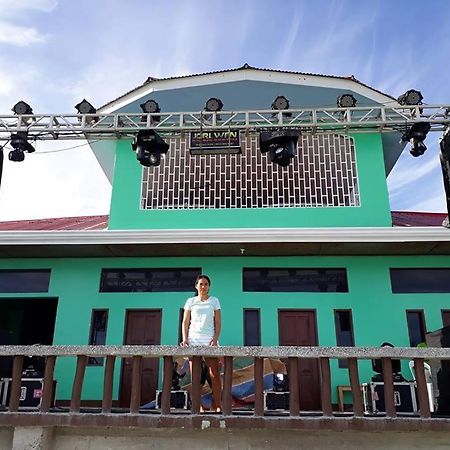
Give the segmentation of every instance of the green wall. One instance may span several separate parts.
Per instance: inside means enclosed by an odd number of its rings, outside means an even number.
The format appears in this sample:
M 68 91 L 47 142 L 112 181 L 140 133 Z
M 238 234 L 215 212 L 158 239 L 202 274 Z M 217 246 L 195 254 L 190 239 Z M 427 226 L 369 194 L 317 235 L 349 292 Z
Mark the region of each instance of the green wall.
M 389 272 L 389 267 L 450 267 L 450 257 L 405 256 L 401 257 L 290 257 L 268 258 L 239 257 L 177 258 L 59 259 L 0 260 L 0 269 L 51 268 L 52 272 L 49 292 L 45 294 L 0 294 L 4 298 L 55 297 L 59 298 L 54 338 L 54 345 L 73 344 L 84 345 L 88 343 L 91 314 L 93 308 L 109 308 L 107 336 L 107 345 L 123 344 L 125 311 L 132 308 L 163 308 L 161 344 L 177 345 L 179 310 L 192 292 L 158 293 L 99 293 L 101 268 L 152 267 L 201 267 L 212 279 L 212 294 L 218 296 L 222 304 L 223 318 L 222 345 L 243 345 L 243 327 L 242 308 L 261 308 L 262 346 L 278 345 L 277 311 L 281 308 L 313 309 L 317 311 L 319 342 L 321 346 L 336 346 L 333 309 L 352 309 L 356 346 L 377 346 L 387 340 L 398 346 L 409 346 L 405 309 L 424 309 L 427 328 L 430 332 L 441 327 L 441 309 L 450 309 L 450 294 L 391 294 Z M 242 292 L 242 267 L 274 267 L 346 267 L 349 285 L 349 293 L 300 293 L 296 292 L 274 293 Z M 57 399 L 69 399 L 75 367 L 75 358 L 60 358 L 57 363 L 56 376 L 58 380 Z M 103 376 L 103 367 L 88 367 L 83 392 L 83 399 L 101 399 Z M 333 360 L 333 385 L 348 384 L 347 370 L 337 368 L 337 362 Z M 362 381 L 367 380 L 371 373 L 368 361 L 360 363 Z M 120 364 L 116 363 L 114 395 L 117 399 L 120 371 Z M 408 372 L 404 369 L 404 375 L 408 377 Z
M 131 141 L 125 140 L 117 141 L 115 169 L 110 210 L 109 229 L 151 229 L 212 228 L 309 227 L 386 227 L 392 226 L 384 165 L 382 143 L 380 134 L 359 133 L 352 136 L 355 142 L 357 165 L 361 203 L 360 207 L 285 208 L 180 210 L 140 210 L 142 167 L 136 159 L 136 155 L 131 149 Z

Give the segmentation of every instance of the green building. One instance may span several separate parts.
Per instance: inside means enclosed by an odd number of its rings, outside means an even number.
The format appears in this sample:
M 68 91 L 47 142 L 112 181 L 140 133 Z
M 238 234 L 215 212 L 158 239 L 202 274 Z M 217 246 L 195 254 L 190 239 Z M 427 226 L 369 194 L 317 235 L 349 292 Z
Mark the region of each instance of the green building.
M 28 232 L 19 227 L 0 232 L 0 327 L 2 344 L 152 344 L 175 345 L 180 341 L 180 315 L 187 297 L 192 296 L 195 277 L 202 272 L 212 277 L 212 293 L 221 300 L 223 324 L 221 345 L 263 345 L 378 346 L 385 341 L 397 346 L 414 346 L 423 341 L 426 333 L 450 323 L 450 235 L 444 227 L 393 227 L 386 178 L 406 145 L 399 142 L 403 132 L 366 119 L 369 110 L 399 105 L 395 99 L 351 78 L 258 69 L 246 65 L 238 69 L 165 79 L 152 79 L 95 111 L 99 115 L 118 115 L 126 122 L 128 115 L 143 114 L 137 121 L 155 131 L 170 147 L 156 165 L 141 166 L 131 145 L 138 131 L 126 131 L 108 139 L 97 140 L 90 136 L 92 150 L 112 184 L 112 198 L 107 229 L 98 229 L 99 222 L 62 231 Z M 315 409 L 319 401 L 318 366 L 305 359 L 300 366 L 301 391 L 300 403 L 304 409 Z M 83 389 L 83 400 L 96 401 L 101 398 L 104 360 L 90 358 Z M 75 360 L 59 359 L 56 367 L 57 399 L 70 399 Z M 115 366 L 114 398 L 120 404 L 129 404 L 131 367 L 125 363 Z M 161 378 L 157 361 L 145 362 L 143 402 L 153 399 Z M 349 385 L 345 361 L 332 361 L 332 385 Z M 361 380 L 372 376 L 369 362 L 360 362 Z M 264 131 L 273 145 L 266 153 L 261 145 Z M 148 165 L 154 155 L 143 153 L 140 160 Z M 293 159 L 289 156 L 289 145 L 296 141 Z M 277 145 L 286 158 L 277 161 Z M 141 105 L 153 114 L 144 114 Z

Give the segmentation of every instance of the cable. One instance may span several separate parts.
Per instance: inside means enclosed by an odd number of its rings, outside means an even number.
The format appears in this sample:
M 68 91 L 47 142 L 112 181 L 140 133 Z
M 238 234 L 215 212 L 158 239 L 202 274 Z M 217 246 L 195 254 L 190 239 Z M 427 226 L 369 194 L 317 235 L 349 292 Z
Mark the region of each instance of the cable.
M 62 152 L 78 148 L 83 147 L 87 145 L 90 145 L 90 143 L 95 143 L 100 141 L 100 138 L 99 140 L 93 141 L 92 141 L 89 143 L 81 144 L 79 145 L 66 148 L 48 151 L 41 151 L 35 153 L 37 154 L 42 154 L 55 153 Z

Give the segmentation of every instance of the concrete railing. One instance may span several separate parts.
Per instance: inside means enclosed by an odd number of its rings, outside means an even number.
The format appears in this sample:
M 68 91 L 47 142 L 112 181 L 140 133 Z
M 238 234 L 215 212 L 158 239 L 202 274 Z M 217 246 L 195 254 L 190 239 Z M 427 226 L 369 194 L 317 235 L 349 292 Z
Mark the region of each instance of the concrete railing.
M 200 412 L 201 400 L 201 387 L 200 382 L 202 356 L 223 357 L 223 416 L 232 416 L 232 379 L 234 358 L 249 357 L 254 359 L 255 400 L 253 415 L 257 417 L 264 417 L 264 405 L 263 364 L 265 358 L 281 358 L 287 361 L 290 388 L 289 409 L 289 417 L 299 417 L 301 408 L 298 388 L 293 388 L 299 385 L 298 358 L 317 359 L 320 376 L 321 414 L 327 418 L 340 418 L 334 413 L 332 405 L 330 359 L 346 359 L 348 363 L 349 378 L 353 400 L 353 417 L 364 417 L 364 411 L 357 360 L 380 359 L 382 364 L 386 418 L 393 418 L 397 416 L 394 398 L 394 384 L 392 366 L 392 359 L 414 360 L 419 415 L 423 419 L 430 419 L 431 413 L 423 360 L 450 360 L 450 348 L 332 347 L 292 347 L 288 346 L 274 347 L 192 347 L 160 346 L 0 346 L 0 356 L 13 356 L 12 377 L 9 403 L 5 414 L 18 412 L 19 408 L 24 358 L 30 356 L 45 357 L 45 366 L 42 399 L 39 409 L 39 413 L 46 414 L 52 412 L 51 408 L 55 363 L 57 358 L 76 357 L 77 361 L 73 381 L 69 412 L 77 414 L 81 412 L 81 396 L 87 362 L 89 357 L 106 357 L 101 410 L 100 414 L 110 415 L 112 409 L 114 369 L 117 357 L 132 359 L 132 376 L 130 405 L 122 414 L 139 415 L 141 402 L 141 375 L 143 358 L 162 358 L 163 364 L 162 397 L 160 415 L 171 415 L 170 401 L 174 358 L 183 357 L 192 357 L 191 414 L 195 415 Z

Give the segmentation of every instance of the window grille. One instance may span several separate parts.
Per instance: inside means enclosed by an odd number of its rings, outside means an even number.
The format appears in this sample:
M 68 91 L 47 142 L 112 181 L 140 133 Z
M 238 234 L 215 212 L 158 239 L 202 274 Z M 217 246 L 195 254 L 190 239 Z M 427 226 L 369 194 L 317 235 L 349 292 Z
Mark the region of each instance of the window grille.
M 271 162 L 268 153 L 262 155 L 259 149 L 259 138 L 257 134 L 246 135 L 242 132 L 241 137 L 242 154 L 194 155 L 189 154 L 189 136 L 169 138 L 170 150 L 162 159 L 159 166 L 143 169 L 141 209 L 199 209 L 244 208 L 307 207 L 355 207 L 360 205 L 354 143 L 352 138 L 343 135 L 331 134 L 304 135 L 299 138 L 297 154 L 289 166 L 284 168 Z

